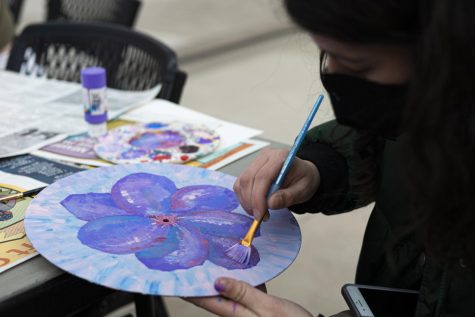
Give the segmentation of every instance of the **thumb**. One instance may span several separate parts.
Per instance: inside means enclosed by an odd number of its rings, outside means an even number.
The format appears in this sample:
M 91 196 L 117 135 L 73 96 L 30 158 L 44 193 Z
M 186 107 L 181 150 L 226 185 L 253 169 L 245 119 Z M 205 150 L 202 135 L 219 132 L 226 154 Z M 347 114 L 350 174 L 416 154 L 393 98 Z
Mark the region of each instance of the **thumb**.
M 271 299 L 271 297 L 263 292 L 242 281 L 237 280 L 229 278 L 218 278 L 215 283 L 215 288 L 221 295 L 234 301 L 242 305 L 252 311 L 256 312 L 263 304 Z
M 269 198 L 268 203 L 268 207 L 271 209 L 280 209 L 288 207 L 294 204 L 296 195 L 295 191 L 291 188 L 285 188 L 287 189 L 282 189 L 276 192 Z

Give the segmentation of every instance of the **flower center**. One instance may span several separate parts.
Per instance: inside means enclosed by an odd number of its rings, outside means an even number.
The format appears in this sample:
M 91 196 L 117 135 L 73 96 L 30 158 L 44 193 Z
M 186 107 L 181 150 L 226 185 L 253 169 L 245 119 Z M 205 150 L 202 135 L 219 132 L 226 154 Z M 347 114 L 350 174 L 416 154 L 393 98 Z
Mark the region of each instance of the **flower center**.
M 173 225 L 177 222 L 176 216 L 174 215 L 151 215 L 153 216 L 148 216 L 157 224 L 170 226 Z

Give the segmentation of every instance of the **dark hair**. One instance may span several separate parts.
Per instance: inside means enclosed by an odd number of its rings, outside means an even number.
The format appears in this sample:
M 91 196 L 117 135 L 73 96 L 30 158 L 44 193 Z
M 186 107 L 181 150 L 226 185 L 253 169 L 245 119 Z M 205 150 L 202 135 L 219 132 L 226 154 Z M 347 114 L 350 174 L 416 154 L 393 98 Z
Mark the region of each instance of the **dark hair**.
M 287 11 L 298 25 L 310 32 L 327 35 L 343 41 L 363 43 L 393 43 L 414 41 L 421 27 L 417 18 L 419 13 L 417 2 L 413 0 L 393 0 L 379 1 L 365 0 L 355 1 L 351 0 L 343 1 L 321 0 L 285 0 Z
M 442 262 L 453 263 L 462 259 L 467 265 L 475 266 L 475 62 L 475 4 L 473 0 L 441 1 L 425 0 L 284 0 L 287 10 L 296 23 L 308 31 L 332 37 L 342 41 L 358 43 L 412 43 L 414 47 L 414 68 L 410 83 L 409 101 L 406 107 L 406 127 L 410 135 L 407 172 L 410 177 L 409 185 L 415 198 L 419 220 L 417 224 L 424 239 L 427 250 Z

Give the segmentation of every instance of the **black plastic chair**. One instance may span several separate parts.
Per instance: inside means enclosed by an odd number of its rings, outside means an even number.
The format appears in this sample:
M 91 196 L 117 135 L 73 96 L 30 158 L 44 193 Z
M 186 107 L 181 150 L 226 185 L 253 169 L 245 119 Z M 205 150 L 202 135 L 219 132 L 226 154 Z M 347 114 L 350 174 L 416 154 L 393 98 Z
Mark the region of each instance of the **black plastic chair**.
M 168 46 L 148 36 L 125 27 L 110 24 L 57 22 L 30 25 L 17 37 L 13 45 L 6 69 L 29 75 L 45 76 L 49 78 L 74 82 L 80 82 L 80 72 L 82 68 L 92 66 L 100 66 L 106 69 L 108 87 L 117 89 L 138 91 L 152 88 L 158 84 L 162 85 L 158 98 L 169 100 L 178 104 L 186 79 L 186 74 L 178 69 L 176 55 Z
M 19 24 L 18 23 L 23 5 L 23 0 L 7 0 L 10 10 L 12 14 L 13 18 L 15 24 Z
M 81 22 L 102 22 L 118 24 L 131 27 L 134 25 L 141 2 L 137 0 L 48 0 L 47 5 L 47 21 L 63 20 Z

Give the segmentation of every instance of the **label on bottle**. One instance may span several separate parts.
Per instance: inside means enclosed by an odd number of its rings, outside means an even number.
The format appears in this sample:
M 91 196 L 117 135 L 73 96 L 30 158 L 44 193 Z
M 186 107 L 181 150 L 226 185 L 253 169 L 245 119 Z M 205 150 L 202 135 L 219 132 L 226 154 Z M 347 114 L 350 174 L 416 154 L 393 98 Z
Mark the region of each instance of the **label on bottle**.
M 107 121 L 107 109 L 106 88 L 92 89 L 84 89 L 84 106 L 85 118 L 88 123 L 97 124 L 102 123 Z

